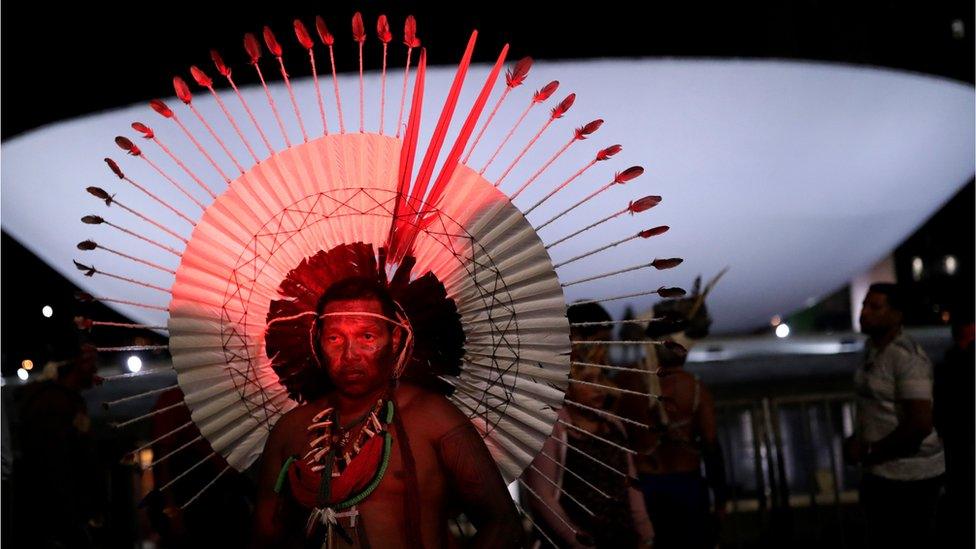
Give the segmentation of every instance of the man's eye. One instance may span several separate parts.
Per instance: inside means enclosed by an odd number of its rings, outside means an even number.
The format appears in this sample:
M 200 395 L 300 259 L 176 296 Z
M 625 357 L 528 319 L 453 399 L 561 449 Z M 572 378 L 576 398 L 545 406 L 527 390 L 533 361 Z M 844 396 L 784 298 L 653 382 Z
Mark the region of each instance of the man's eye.
M 332 343 L 336 343 L 340 340 L 339 336 L 335 335 L 328 335 L 326 338 L 327 342 Z
M 368 341 L 372 341 L 375 340 L 375 335 L 371 333 L 367 333 L 363 335 L 363 338 Z

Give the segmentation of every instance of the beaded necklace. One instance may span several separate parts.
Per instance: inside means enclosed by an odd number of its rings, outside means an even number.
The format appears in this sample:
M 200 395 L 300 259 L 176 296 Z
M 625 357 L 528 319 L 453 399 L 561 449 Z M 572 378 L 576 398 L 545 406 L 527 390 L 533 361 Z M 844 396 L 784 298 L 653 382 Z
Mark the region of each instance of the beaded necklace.
M 333 408 L 328 408 L 315 415 L 307 431 L 318 431 L 323 433 L 310 442 L 311 449 L 302 459 L 313 465 L 310 470 L 320 472 L 321 476 L 318 504 L 311 512 L 306 527 L 306 536 L 311 537 L 320 523 L 326 527 L 324 547 L 331 546 L 334 532 L 351 544 L 353 539 L 337 521 L 340 516 L 351 516 L 353 528 L 358 511 L 354 507 L 369 496 L 380 483 L 388 467 L 392 448 L 392 436 L 387 427 L 394 419 L 394 406 L 392 400 L 386 401 L 379 399 L 372 409 L 354 422 L 340 434 L 334 432 L 335 426 L 340 425 L 338 414 Z M 335 504 L 329 505 L 332 478 L 340 475 L 371 438 L 383 434 L 383 451 L 381 460 L 370 482 L 359 492 Z M 359 428 L 350 449 L 349 444 L 352 433 Z M 342 459 L 335 459 L 338 452 L 342 452 Z M 382 422 L 379 417 L 385 406 Z M 323 472 L 331 470 L 331 475 Z M 336 512 L 347 511 L 341 515 Z

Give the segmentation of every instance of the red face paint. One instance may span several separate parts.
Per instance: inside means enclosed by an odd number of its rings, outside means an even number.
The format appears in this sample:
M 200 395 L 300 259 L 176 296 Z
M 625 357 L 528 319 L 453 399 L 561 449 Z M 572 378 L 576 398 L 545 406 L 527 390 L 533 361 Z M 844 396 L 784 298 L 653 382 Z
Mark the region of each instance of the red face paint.
M 349 315 L 345 316 L 326 316 L 323 321 L 320 344 L 327 361 L 328 374 L 339 392 L 349 396 L 365 395 L 380 389 L 390 381 L 394 364 L 393 356 L 394 338 L 390 322 L 374 316 Z M 374 299 L 356 299 L 331 302 L 325 307 L 324 314 L 361 312 L 384 315 L 380 302 Z

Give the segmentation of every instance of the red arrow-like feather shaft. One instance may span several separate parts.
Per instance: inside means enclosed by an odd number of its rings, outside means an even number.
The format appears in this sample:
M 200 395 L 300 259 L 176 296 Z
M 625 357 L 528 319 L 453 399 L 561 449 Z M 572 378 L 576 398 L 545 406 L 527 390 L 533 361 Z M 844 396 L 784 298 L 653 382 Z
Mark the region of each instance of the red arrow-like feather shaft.
M 190 71 L 192 76 L 199 86 L 210 88 L 213 83 L 212 79 L 202 70 L 194 65 L 190 67 Z
M 366 35 L 362 16 L 360 12 L 356 12 L 352 19 L 352 30 L 354 41 L 362 43 L 366 40 Z
M 247 53 L 249 55 L 251 64 L 257 64 L 262 54 L 261 46 L 256 37 L 253 33 L 246 33 L 244 39 L 244 46 Z
M 533 103 L 540 103 L 545 101 L 557 90 L 559 86 L 559 82 L 554 80 L 539 90 L 534 93 L 533 98 Z
M 141 155 L 141 150 L 130 140 L 123 136 L 117 136 L 115 139 L 116 144 L 130 155 L 137 156 Z
M 509 69 L 506 73 L 506 85 L 510 88 L 514 88 L 523 84 L 533 63 L 533 58 L 526 56 L 517 62 L 513 68 Z
M 173 113 L 163 101 L 158 99 L 152 99 L 150 103 L 151 108 L 161 115 L 167 118 L 172 118 Z
M 616 144 L 601 150 L 597 153 L 596 160 L 599 161 L 604 161 L 617 154 L 622 150 L 622 145 Z
M 575 101 L 576 96 L 575 93 L 570 93 L 567 97 L 562 100 L 556 107 L 552 109 L 551 114 L 551 119 L 556 119 L 560 118 L 571 108 Z
M 313 49 L 314 43 L 306 27 L 300 19 L 295 19 L 293 24 L 296 37 L 300 44 L 307 50 Z
M 636 201 L 631 202 L 628 207 L 631 214 L 642 212 L 652 208 L 660 203 L 662 199 L 662 196 L 650 195 L 641 198 Z
M 154 133 L 152 129 L 144 124 L 139 122 L 135 122 L 131 124 L 132 128 L 142 133 L 144 138 L 149 139 L 154 138 Z
M 417 48 L 422 44 L 416 35 L 416 19 L 411 15 L 406 18 L 404 26 L 404 44 L 409 48 Z
M 329 30 L 324 20 L 321 16 L 316 16 L 315 23 L 317 32 L 323 44 L 327 46 L 332 46 L 334 43 L 334 37 Z
M 598 119 L 588 123 L 582 127 L 575 130 L 575 139 L 578 140 L 586 139 L 586 137 L 590 135 L 599 129 L 602 125 L 604 121 L 602 119 Z
M 264 26 L 263 31 L 263 37 L 268 50 L 276 57 L 282 57 L 282 49 L 273 32 L 269 26 Z
M 382 43 L 387 44 L 392 40 L 392 35 L 389 23 L 386 15 L 380 15 L 377 21 L 377 34 L 379 39 Z
M 640 166 L 633 166 L 625 170 L 616 174 L 613 182 L 617 184 L 622 184 L 630 181 L 643 174 L 644 172 L 644 168 Z
M 192 95 L 186 82 L 180 76 L 175 76 L 173 79 L 173 84 L 176 95 L 184 103 L 189 105 L 192 101 Z

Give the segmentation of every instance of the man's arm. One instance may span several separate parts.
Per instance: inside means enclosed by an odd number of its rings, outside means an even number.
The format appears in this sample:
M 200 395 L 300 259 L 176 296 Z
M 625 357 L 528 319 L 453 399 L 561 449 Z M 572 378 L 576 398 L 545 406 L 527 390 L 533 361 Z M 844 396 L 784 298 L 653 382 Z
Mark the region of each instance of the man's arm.
M 927 399 L 907 399 L 898 401 L 899 406 L 904 410 L 904 417 L 893 431 L 880 440 L 869 444 L 864 460 L 864 465 L 873 465 L 908 456 L 917 452 L 923 440 L 933 431 L 933 414 L 932 401 Z
M 894 364 L 893 370 L 896 406 L 899 411 L 899 423 L 893 431 L 881 439 L 870 443 L 864 449 L 864 465 L 873 465 L 911 455 L 917 452 L 922 442 L 933 431 L 933 408 L 932 404 L 933 378 L 933 369 L 931 363 L 920 349 L 902 350 L 902 353 Z
M 252 548 L 273 547 L 277 545 L 282 533 L 282 521 L 279 515 L 279 494 L 275 492 L 275 486 L 280 469 L 284 461 L 284 442 L 287 438 L 287 430 L 285 424 L 287 416 L 284 416 L 274 427 L 266 443 L 262 458 L 259 474 L 257 498 L 255 508 L 252 542 Z
M 544 524 L 550 534 L 569 547 L 579 547 L 581 544 L 577 536 L 578 529 L 566 514 L 560 502 L 561 491 L 554 485 L 558 475 L 557 463 L 553 458 L 561 455 L 556 440 L 565 433 L 565 428 L 558 423 L 531 465 L 522 475 L 529 490 L 522 490 L 526 495 L 525 503 L 531 510 L 535 522 Z M 569 418 L 561 412 L 559 418 Z M 541 456 L 542 452 L 551 458 Z
M 480 435 L 471 423 L 465 418 L 439 439 L 437 446 L 438 456 L 445 469 L 445 473 L 463 506 L 464 512 L 476 527 L 478 532 L 474 540 L 474 547 L 520 547 L 522 543 L 522 530 L 514 504 L 491 456 Z M 455 410 L 458 416 L 463 417 Z
M 717 428 L 713 400 L 709 391 L 701 384 L 700 389 L 700 403 L 696 416 L 702 443 L 702 455 L 705 468 L 706 481 L 712 490 L 715 503 L 715 513 L 720 517 L 725 517 L 725 506 L 727 499 L 727 489 L 723 456 L 717 435 Z

